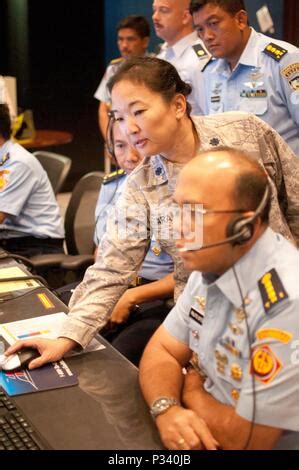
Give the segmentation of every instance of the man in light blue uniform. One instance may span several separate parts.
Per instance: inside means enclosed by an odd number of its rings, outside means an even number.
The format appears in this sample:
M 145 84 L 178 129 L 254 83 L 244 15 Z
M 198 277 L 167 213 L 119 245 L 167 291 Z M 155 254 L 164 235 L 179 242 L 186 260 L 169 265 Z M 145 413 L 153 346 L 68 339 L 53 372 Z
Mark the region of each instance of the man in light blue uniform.
M 205 98 L 204 113 L 209 114 L 237 110 L 250 112 L 258 116 L 265 121 L 279 133 L 299 157 L 299 49 L 289 43 L 271 38 L 257 32 L 248 26 L 248 19 L 243 0 L 236 1 L 192 0 L 190 6 L 195 27 L 199 35 L 214 58 L 209 63 L 204 70 Z
M 192 24 L 192 18 L 188 10 L 189 0 L 153 0 L 153 13 L 152 17 L 156 34 L 165 41 L 162 45 L 157 57 L 171 63 L 177 70 L 182 80 L 188 83 L 192 86 L 192 94 L 187 98 L 191 106 L 193 115 L 202 115 L 204 107 L 203 78 L 201 71 L 210 59 L 210 56 L 201 40 L 197 36 Z
M 178 244 L 185 267 L 193 272 L 181 297 L 148 345 L 141 362 L 141 385 L 166 447 L 181 450 L 205 448 L 244 449 L 299 448 L 299 407 L 298 403 L 299 381 L 299 327 L 298 318 L 299 296 L 298 290 L 299 252 L 285 239 L 271 230 L 268 225 L 269 207 L 271 196 L 266 175 L 262 168 L 247 155 L 236 150 L 224 148 L 205 152 L 185 166 L 179 177 L 174 199 L 181 205 L 193 203 L 193 211 L 200 211 L 203 217 L 203 245 L 189 242 L 185 232 Z M 192 367 L 186 366 L 193 352 Z M 182 366 L 188 367 L 184 379 L 182 373 Z
M 110 107 L 111 97 L 107 85 L 110 79 L 116 72 L 124 60 L 132 56 L 142 56 L 145 54 L 149 44 L 150 36 L 150 26 L 147 20 L 143 16 L 135 15 L 131 15 L 122 19 L 118 24 L 116 28 L 117 34 L 117 43 L 121 56 L 121 57 L 112 60 L 107 67 L 104 75 L 98 87 L 95 92 L 94 97 L 99 101 L 98 118 L 99 127 L 105 140 L 106 138 L 106 132 L 109 119 L 108 114 Z
M 39 254 L 63 252 L 63 244 L 64 232 L 63 223 L 51 184 L 46 173 L 36 158 L 22 147 L 9 140 L 11 135 L 9 111 L 7 105 L 0 103 L 0 246 L 9 251 L 30 257 Z

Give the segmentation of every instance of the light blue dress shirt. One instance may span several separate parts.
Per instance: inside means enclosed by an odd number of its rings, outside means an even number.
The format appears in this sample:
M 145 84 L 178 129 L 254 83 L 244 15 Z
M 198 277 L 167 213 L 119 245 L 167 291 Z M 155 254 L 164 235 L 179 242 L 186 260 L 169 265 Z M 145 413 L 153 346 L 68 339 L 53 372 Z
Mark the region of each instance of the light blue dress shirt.
M 253 380 L 255 380 L 255 398 L 256 410 L 254 421 L 259 424 L 280 428 L 285 430 L 276 448 L 299 448 L 299 323 L 298 319 L 299 305 L 298 279 L 299 275 L 299 254 L 296 248 L 285 239 L 268 228 L 254 246 L 236 264 L 236 271 L 245 301 L 249 330 L 248 334 L 239 290 L 232 268 L 220 277 L 210 275 L 205 277 L 198 272 L 192 273 L 185 289 L 176 305 L 165 320 L 164 325 L 169 334 L 186 344 L 197 354 L 199 366 L 206 375 L 205 388 L 213 397 L 222 403 L 235 407 L 236 413 L 251 422 L 254 398 L 253 389 Z M 273 269 L 278 274 L 279 282 L 275 277 Z M 257 371 L 253 373 L 253 363 Z
M 95 244 L 98 246 L 101 239 L 106 230 L 108 216 L 114 208 L 121 193 L 124 188 L 127 177 L 127 175 L 123 175 L 104 185 L 102 185 L 95 210 L 96 225 L 94 239 Z M 170 256 L 160 248 L 159 244 L 152 238 L 151 243 L 138 275 L 149 280 L 157 280 L 173 272 L 174 268 L 173 262 Z
M 45 171 L 37 159 L 31 154 L 18 144 L 8 141 L 0 148 L 0 212 L 8 214 L 3 224 L 0 225 L 0 238 L 8 238 L 24 236 L 33 236 L 37 238 L 43 238 L 64 239 L 64 234 L 63 224 L 58 205 L 51 184 Z
M 204 109 L 206 114 L 210 114 L 238 110 L 253 113 L 265 121 L 280 134 L 299 157 L 299 48 L 283 41 L 274 40 L 252 29 L 248 43 L 241 56 L 236 68 L 232 71 L 225 59 L 212 60 L 204 71 L 205 102 Z M 279 61 L 263 52 L 270 43 L 278 46 L 282 50 L 287 51 Z
M 161 59 L 166 60 L 172 64 L 177 70 L 182 80 L 191 85 L 192 87 L 192 93 L 186 98 L 192 107 L 192 115 L 202 115 L 203 113 L 204 100 L 203 85 L 203 76 L 201 71 L 210 59 L 210 55 L 207 51 L 201 39 L 198 37 L 196 32 L 192 32 L 178 41 L 172 46 L 170 46 L 166 43 L 163 44 L 157 57 Z M 193 46 L 199 46 L 199 51 L 196 51 Z

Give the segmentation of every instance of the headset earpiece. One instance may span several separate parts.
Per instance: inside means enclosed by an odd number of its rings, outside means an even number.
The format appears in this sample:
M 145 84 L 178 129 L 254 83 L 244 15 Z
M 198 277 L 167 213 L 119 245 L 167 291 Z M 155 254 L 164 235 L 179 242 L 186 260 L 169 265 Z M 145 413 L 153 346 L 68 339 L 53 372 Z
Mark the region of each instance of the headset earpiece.
M 226 234 L 227 238 L 236 237 L 232 242 L 231 240 L 232 245 L 241 245 L 245 243 L 251 239 L 254 233 L 254 226 L 257 219 L 262 213 L 266 206 L 270 198 L 271 194 L 271 189 L 268 183 L 261 201 L 259 205 L 252 216 L 248 217 L 238 217 L 231 220 L 228 225 L 226 230 Z
M 254 231 L 254 224 L 250 218 L 240 217 L 231 220 L 227 227 L 226 234 L 227 238 L 239 236 L 231 243 L 234 245 L 240 245 L 245 243 L 251 239 L 253 235 Z

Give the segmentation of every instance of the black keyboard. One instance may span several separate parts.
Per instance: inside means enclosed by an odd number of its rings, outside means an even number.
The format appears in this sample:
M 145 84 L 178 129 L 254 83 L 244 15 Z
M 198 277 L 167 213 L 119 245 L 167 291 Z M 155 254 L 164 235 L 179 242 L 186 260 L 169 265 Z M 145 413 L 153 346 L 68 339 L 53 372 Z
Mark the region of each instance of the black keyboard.
M 0 388 L 0 450 L 35 450 L 50 449 L 43 440 L 42 438 L 16 406 L 12 400 Z

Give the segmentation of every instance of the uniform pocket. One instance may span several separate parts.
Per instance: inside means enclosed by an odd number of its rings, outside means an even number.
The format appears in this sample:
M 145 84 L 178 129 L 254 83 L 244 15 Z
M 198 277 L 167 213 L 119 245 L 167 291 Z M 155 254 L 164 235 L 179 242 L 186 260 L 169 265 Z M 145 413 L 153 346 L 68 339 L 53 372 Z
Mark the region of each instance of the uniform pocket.
M 258 116 L 262 116 L 263 115 L 267 112 L 268 108 L 268 100 L 263 98 L 264 99 L 258 98 L 241 98 L 240 103 L 239 110 L 242 111 L 254 114 Z

